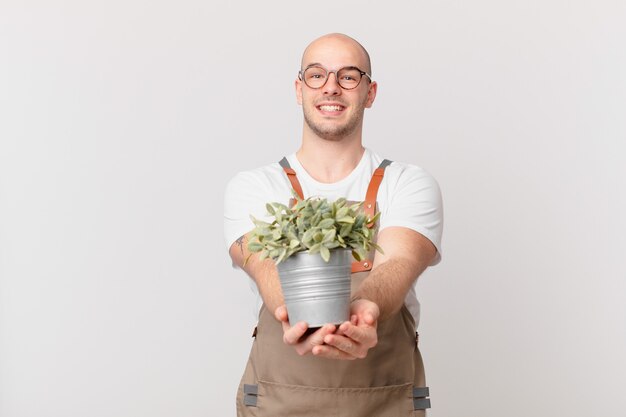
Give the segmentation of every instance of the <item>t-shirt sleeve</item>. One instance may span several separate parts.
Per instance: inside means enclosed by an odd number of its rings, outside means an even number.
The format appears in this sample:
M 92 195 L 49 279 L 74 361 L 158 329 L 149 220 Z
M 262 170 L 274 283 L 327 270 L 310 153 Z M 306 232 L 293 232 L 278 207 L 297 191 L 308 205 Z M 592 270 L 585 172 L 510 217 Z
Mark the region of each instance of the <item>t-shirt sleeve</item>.
M 430 266 L 435 265 L 441 261 L 441 243 L 443 228 L 443 205 L 441 193 L 438 183 L 429 173 L 417 166 L 404 167 L 391 191 L 389 207 L 381 218 L 380 230 L 392 226 L 405 227 L 416 231 L 430 240 L 437 249 L 437 253 Z
M 224 203 L 224 233 L 227 249 L 229 249 L 236 240 L 253 229 L 254 225 L 250 217 L 251 215 L 260 220 L 269 220 L 265 207 L 269 197 L 267 184 L 263 184 L 262 178 L 250 172 L 241 172 L 234 176 L 228 183 L 225 190 Z

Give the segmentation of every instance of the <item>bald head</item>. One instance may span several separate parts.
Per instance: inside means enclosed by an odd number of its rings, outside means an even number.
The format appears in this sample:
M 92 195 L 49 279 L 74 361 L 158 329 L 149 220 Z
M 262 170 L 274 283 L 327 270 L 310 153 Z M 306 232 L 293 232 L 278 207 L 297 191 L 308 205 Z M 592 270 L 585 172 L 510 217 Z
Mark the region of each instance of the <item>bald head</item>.
M 356 40 L 344 34 L 338 33 L 331 33 L 316 39 L 308 45 L 303 54 L 301 64 L 301 68 L 305 68 L 313 63 L 324 64 L 320 59 L 331 54 L 335 56 L 342 55 L 345 60 L 349 61 L 357 60 L 348 64 L 354 65 L 371 75 L 371 64 L 370 57 L 366 49 Z

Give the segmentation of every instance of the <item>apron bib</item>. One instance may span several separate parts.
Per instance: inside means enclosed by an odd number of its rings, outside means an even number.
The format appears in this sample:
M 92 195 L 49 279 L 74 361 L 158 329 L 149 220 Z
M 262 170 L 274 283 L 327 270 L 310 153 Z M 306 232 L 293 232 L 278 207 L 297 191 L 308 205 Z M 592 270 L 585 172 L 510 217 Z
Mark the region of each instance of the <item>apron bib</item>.
M 261 309 L 250 355 L 237 394 L 237 416 L 245 417 L 367 417 L 425 416 L 425 408 L 430 408 L 429 392 L 426 386 L 422 359 L 418 347 L 413 317 L 404 304 L 398 313 L 377 325 L 378 344 L 368 351 L 366 358 L 353 360 L 338 360 L 316 357 L 311 354 L 301 356 L 290 346 L 284 344 L 282 326 L 263 305 Z M 385 168 L 390 162 L 385 160 L 373 175 L 363 209 L 371 217 L 376 210 L 376 194 Z M 369 259 L 353 263 L 351 281 L 353 295 L 371 270 L 372 263 Z M 294 172 L 284 157 L 281 162 L 295 191 L 302 197 L 302 191 Z

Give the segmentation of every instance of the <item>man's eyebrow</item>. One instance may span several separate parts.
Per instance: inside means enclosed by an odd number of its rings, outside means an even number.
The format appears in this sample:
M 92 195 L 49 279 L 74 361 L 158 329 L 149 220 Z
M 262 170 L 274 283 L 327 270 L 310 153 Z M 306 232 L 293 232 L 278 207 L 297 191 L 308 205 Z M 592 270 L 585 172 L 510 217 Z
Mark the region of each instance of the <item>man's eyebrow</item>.
M 321 63 L 313 62 L 315 63 L 311 63 L 304 67 L 306 69 L 315 66 L 317 66 L 325 68 Z M 360 70 L 360 68 L 356 66 L 352 65 L 347 66 L 340 68 L 342 69 L 353 69 Z

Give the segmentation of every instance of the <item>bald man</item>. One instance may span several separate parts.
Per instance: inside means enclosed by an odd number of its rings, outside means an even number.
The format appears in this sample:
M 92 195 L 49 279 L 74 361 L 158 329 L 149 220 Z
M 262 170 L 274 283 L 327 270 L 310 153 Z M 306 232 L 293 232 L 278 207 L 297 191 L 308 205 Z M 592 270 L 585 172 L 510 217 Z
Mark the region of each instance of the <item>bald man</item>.
M 302 106 L 304 118 L 301 147 L 296 152 L 275 163 L 237 174 L 227 185 L 225 200 L 225 237 L 234 266 L 243 269 L 252 280 L 259 314 L 254 343 L 237 395 L 237 416 L 421 416 L 430 405 L 421 356 L 418 349 L 416 328 L 419 318 L 419 305 L 415 291 L 415 282 L 424 269 L 440 262 L 443 215 L 441 194 L 436 180 L 420 167 L 384 159 L 362 145 L 363 113 L 374 104 L 378 84 L 373 80 L 369 54 L 359 42 L 343 34 L 328 34 L 313 41 L 304 51 L 295 86 L 297 102 Z M 244 261 L 250 254 L 247 248 L 248 235 L 254 226 L 249 217 L 265 218 L 265 203 L 272 201 L 289 202 L 293 190 L 302 189 L 302 197 L 319 196 L 333 200 L 343 197 L 351 201 L 364 201 L 367 195 L 374 196 L 370 204 L 381 213 L 377 241 L 385 253 L 376 253 L 372 259 L 353 263 L 351 320 L 338 325 L 329 324 L 310 330 L 305 322 L 289 323 L 276 268 L 272 260 L 260 261 L 254 253 L 244 267 Z M 287 177 L 286 172 L 292 170 L 297 174 Z M 375 174 L 383 178 L 374 180 Z

